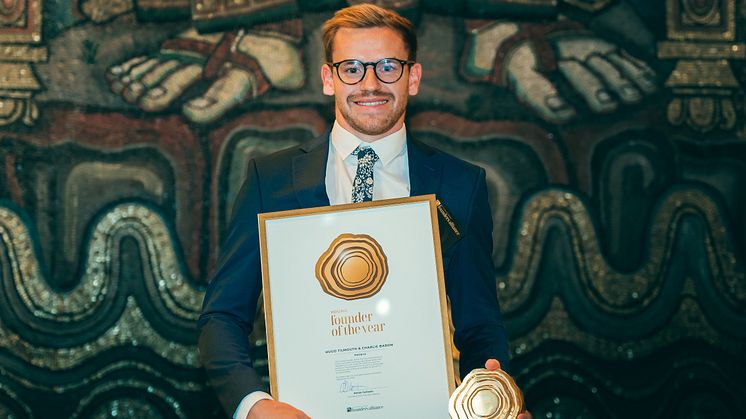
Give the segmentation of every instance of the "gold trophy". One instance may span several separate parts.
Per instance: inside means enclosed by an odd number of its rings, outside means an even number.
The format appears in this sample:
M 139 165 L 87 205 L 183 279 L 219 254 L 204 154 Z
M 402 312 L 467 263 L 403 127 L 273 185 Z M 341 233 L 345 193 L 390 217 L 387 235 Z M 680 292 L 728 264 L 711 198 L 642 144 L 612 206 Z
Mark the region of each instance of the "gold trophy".
M 451 419 L 511 419 L 525 411 L 522 394 L 515 382 L 508 374 L 501 370 L 492 371 L 480 368 L 472 371 L 466 376 L 461 384 L 450 397 L 449 404 L 449 412 Z

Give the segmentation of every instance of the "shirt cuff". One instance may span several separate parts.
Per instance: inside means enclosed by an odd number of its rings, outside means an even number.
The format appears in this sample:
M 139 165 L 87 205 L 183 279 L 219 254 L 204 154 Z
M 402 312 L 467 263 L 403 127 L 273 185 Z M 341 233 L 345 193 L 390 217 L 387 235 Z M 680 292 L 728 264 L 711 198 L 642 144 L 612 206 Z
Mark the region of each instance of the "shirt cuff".
M 255 391 L 245 396 L 239 404 L 233 415 L 233 419 L 246 419 L 252 407 L 259 401 L 267 399 L 272 400 L 272 397 L 267 393 L 260 391 Z

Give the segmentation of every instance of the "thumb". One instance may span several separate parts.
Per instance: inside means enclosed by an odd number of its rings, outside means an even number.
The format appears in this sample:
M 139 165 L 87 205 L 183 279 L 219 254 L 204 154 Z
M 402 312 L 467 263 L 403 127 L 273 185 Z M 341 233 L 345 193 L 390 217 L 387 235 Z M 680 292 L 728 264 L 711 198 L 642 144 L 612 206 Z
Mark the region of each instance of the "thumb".
M 485 362 L 485 368 L 488 370 L 492 371 L 499 370 L 501 367 L 500 362 L 495 359 L 490 359 Z

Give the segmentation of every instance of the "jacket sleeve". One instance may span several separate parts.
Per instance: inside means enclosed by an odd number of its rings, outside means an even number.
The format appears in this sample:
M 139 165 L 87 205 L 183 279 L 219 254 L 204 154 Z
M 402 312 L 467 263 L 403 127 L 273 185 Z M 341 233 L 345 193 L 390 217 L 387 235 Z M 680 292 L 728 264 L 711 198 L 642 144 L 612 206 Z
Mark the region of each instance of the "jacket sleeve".
M 252 160 L 249 165 L 247 177 L 237 197 L 226 238 L 221 248 L 215 273 L 208 284 L 198 325 L 200 332 L 198 343 L 200 359 L 210 382 L 226 412 L 231 416 L 240 402 L 248 393 L 258 390 L 267 391 L 251 362 L 248 337 L 251 332 L 261 289 L 261 274 L 257 216 L 262 207 L 261 194 L 256 163 Z
M 445 256 L 448 262 L 445 272 L 447 288 L 451 303 L 452 317 L 454 325 L 454 342 L 461 354 L 459 365 L 462 378 L 474 368 L 483 368 L 486 360 L 492 358 L 499 360 L 503 369 L 508 370 L 509 366 L 508 344 L 496 293 L 494 264 L 492 258 L 492 219 L 487 193 L 484 169 L 479 169 L 470 195 L 467 201 L 468 209 L 462 239 L 454 245 L 450 254 Z

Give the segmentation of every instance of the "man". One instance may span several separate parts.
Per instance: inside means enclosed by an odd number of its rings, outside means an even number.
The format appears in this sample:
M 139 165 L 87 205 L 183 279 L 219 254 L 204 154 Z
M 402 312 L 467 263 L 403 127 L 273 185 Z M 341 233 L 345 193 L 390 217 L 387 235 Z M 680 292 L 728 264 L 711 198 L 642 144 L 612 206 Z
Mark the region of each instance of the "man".
M 261 288 L 257 213 L 435 193 L 458 224 L 462 238 L 443 251 L 446 290 L 451 302 L 455 344 L 461 352 L 461 376 L 478 367 L 496 368 L 507 363 L 508 351 L 495 291 L 491 239 L 492 225 L 483 170 L 417 142 L 405 132 L 404 119 L 408 96 L 417 94 L 423 69 L 416 61 L 417 40 L 414 27 L 409 21 L 390 11 L 367 4 L 341 10 L 322 27 L 327 62 L 320 68 L 324 94 L 334 96 L 336 120 L 331 130 L 307 144 L 251 161 L 247 178 L 237 199 L 230 228 L 221 253 L 216 272 L 208 287 L 199 323 L 201 330 L 199 345 L 201 358 L 210 380 L 227 412 L 237 418 L 307 418 L 304 413 L 292 406 L 273 400 L 266 394 L 248 356 L 248 340 Z

